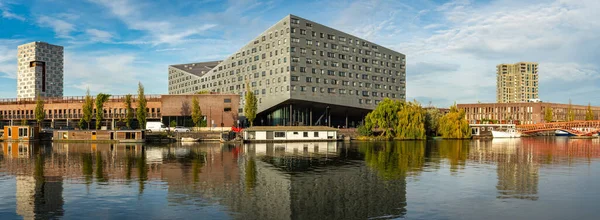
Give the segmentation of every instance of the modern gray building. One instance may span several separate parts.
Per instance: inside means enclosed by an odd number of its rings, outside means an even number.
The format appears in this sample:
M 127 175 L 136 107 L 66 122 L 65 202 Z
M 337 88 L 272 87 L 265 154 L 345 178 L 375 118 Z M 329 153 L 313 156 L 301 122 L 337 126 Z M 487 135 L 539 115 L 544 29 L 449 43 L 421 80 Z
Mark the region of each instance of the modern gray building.
M 243 113 L 245 91 L 253 91 L 258 97 L 258 115 L 254 125 L 304 125 L 355 126 L 384 98 L 404 100 L 406 92 L 405 55 L 368 41 L 305 19 L 292 15 L 288 15 L 254 39 L 234 54 L 221 61 L 182 64 L 169 66 L 169 94 L 185 94 L 203 91 L 222 93 L 236 93 L 242 96 L 239 112 Z
M 18 46 L 17 58 L 18 62 L 17 79 L 17 97 L 19 100 L 26 99 L 33 99 L 38 95 L 42 97 L 63 97 L 63 47 L 42 42 L 37 41 Z

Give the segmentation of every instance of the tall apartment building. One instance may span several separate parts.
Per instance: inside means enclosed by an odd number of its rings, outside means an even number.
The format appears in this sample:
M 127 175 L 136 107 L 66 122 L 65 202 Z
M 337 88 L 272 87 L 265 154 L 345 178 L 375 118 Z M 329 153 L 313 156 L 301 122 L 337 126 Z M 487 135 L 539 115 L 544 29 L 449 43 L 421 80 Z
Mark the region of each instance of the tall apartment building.
M 17 58 L 18 62 L 17 79 L 17 97 L 19 100 L 26 99 L 34 99 L 38 93 L 42 97 L 63 97 L 63 47 L 42 42 L 32 42 L 18 46 Z
M 528 102 L 531 100 L 539 99 L 538 90 L 538 63 L 532 62 L 520 62 L 513 64 L 503 64 L 497 65 L 497 103 L 507 103 Z
M 169 94 L 184 94 L 205 91 L 221 93 L 236 93 L 242 97 L 239 112 L 243 113 L 245 91 L 253 91 L 258 97 L 258 114 L 254 125 L 310 125 L 355 126 L 384 98 L 405 100 L 405 62 L 405 55 L 357 37 L 293 15 L 288 15 L 255 38 L 235 53 L 221 61 L 173 65 L 169 66 Z

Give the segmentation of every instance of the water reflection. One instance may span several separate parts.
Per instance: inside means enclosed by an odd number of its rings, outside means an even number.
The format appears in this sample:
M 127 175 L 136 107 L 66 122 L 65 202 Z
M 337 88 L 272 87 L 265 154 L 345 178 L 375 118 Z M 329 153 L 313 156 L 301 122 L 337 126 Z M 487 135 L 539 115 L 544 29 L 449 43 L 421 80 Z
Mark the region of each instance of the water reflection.
M 121 205 L 110 200 L 93 200 L 107 193 L 121 194 L 119 199 L 128 199 L 131 195 L 122 193 L 122 186 L 131 187 L 138 203 L 146 205 L 164 200 L 169 206 L 161 206 L 165 214 L 170 209 L 176 209 L 175 217 L 195 217 L 199 207 L 217 207 L 204 212 L 221 213 L 220 217 L 251 219 L 360 219 L 380 217 L 406 217 L 411 203 L 422 204 L 429 200 L 407 200 L 407 183 L 426 172 L 445 173 L 459 179 L 475 168 L 487 171 L 496 177 L 493 190 L 479 192 L 489 194 L 499 201 L 514 199 L 540 202 L 540 181 L 543 171 L 594 163 L 600 156 L 600 144 L 597 140 L 539 139 L 475 140 L 376 142 L 338 143 L 236 144 L 205 143 L 146 146 L 138 144 L 82 144 L 48 143 L 35 144 L 19 143 L 2 143 L 3 150 L 0 159 L 0 171 L 14 178 L 16 185 L 15 207 L 11 211 L 25 218 L 49 218 L 66 217 L 77 210 L 64 210 L 64 207 L 85 208 L 83 204 L 65 204 L 69 197 L 62 191 L 80 185 L 85 186 L 94 204 L 125 212 L 116 217 L 128 217 L 169 218 L 174 216 L 156 216 L 155 207 L 138 205 L 133 209 L 121 209 Z

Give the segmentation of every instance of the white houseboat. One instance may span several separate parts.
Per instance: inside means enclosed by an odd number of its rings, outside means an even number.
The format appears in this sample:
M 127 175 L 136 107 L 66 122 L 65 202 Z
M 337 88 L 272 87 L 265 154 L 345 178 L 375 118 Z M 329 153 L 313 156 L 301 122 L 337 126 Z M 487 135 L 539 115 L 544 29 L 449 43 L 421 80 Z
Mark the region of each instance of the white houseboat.
M 255 126 L 244 129 L 243 133 L 245 142 L 293 142 L 316 141 L 337 141 L 337 133 L 338 129 L 324 126 Z

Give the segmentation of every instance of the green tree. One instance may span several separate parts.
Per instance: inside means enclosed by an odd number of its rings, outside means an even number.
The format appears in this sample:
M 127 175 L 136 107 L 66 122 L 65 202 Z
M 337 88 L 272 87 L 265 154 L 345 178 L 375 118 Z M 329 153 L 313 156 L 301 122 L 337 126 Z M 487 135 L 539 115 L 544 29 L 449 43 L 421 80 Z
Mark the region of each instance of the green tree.
M 204 90 L 200 91 L 199 91 L 194 94 L 208 94 L 211 92 Z
M 382 130 L 381 136 L 387 138 L 393 138 L 395 135 L 393 129 L 397 128 L 399 115 L 398 114 L 403 107 L 404 103 L 399 101 L 386 98 L 379 103 L 375 109 L 368 114 L 365 119 L 365 129 L 371 130 L 374 128 L 378 128 Z
M 426 132 L 427 136 L 438 136 L 438 132 L 439 122 L 442 116 L 443 116 L 439 109 L 435 108 L 430 108 L 426 110 L 425 114 L 425 124 Z
M 96 98 L 95 102 L 96 106 L 96 129 L 100 129 L 103 116 L 104 113 L 103 108 L 104 103 L 107 102 L 111 95 L 102 93 L 99 93 Z
M 171 128 L 176 127 L 177 123 L 175 120 L 173 120 L 170 122 L 170 126 Z
M 202 120 L 203 120 L 202 113 L 197 97 L 193 97 L 192 104 L 192 119 L 196 127 L 200 127 Z
M 544 120 L 548 123 L 552 122 L 553 120 L 553 109 L 549 107 L 546 107 L 545 110 Z
M 249 120 L 250 126 L 253 126 L 253 122 L 256 117 L 257 111 L 257 99 L 254 93 L 248 89 L 245 96 L 245 102 L 244 113 L 245 117 Z
M 83 127 L 83 123 L 87 123 L 87 127 L 89 130 L 90 126 L 90 123 L 92 118 L 93 112 L 93 99 L 90 94 L 89 88 L 88 87 L 86 94 L 84 103 L 82 108 L 83 110 L 83 115 L 80 121 L 80 127 Z
M 147 113 L 146 107 L 147 109 L 147 101 L 144 94 L 144 88 L 140 81 L 138 85 L 138 102 L 137 107 L 138 105 L 137 112 L 137 118 L 139 123 L 140 129 L 145 129 L 146 127 Z
M 569 103 L 567 113 L 567 121 L 574 121 L 575 119 L 575 114 L 573 110 L 571 100 L 569 100 Z
M 397 113 L 398 121 L 395 128 L 395 138 L 400 139 L 408 139 L 412 140 L 419 139 L 426 139 L 425 122 L 425 112 L 417 101 L 412 102 L 408 102 L 404 104 L 401 110 Z
M 442 117 L 440 121 L 439 126 L 438 133 L 444 138 L 455 139 L 459 139 L 470 138 L 471 136 L 470 128 L 468 122 L 465 118 L 465 114 L 464 110 L 460 110 L 456 107 L 456 103 L 450 107 L 450 112 Z
M 46 115 L 44 109 L 44 102 L 42 98 L 38 95 L 36 103 L 35 114 L 36 119 L 38 126 L 42 127 L 42 123 L 45 119 Z
M 133 95 L 129 94 L 125 96 L 124 105 L 126 113 L 125 118 L 126 126 L 129 128 L 131 128 L 131 123 L 133 120 L 134 112 L 133 114 L 132 101 L 132 96 Z
M 586 116 L 585 120 L 587 121 L 594 120 L 594 114 L 591 107 L 591 105 L 589 102 L 586 114 Z

